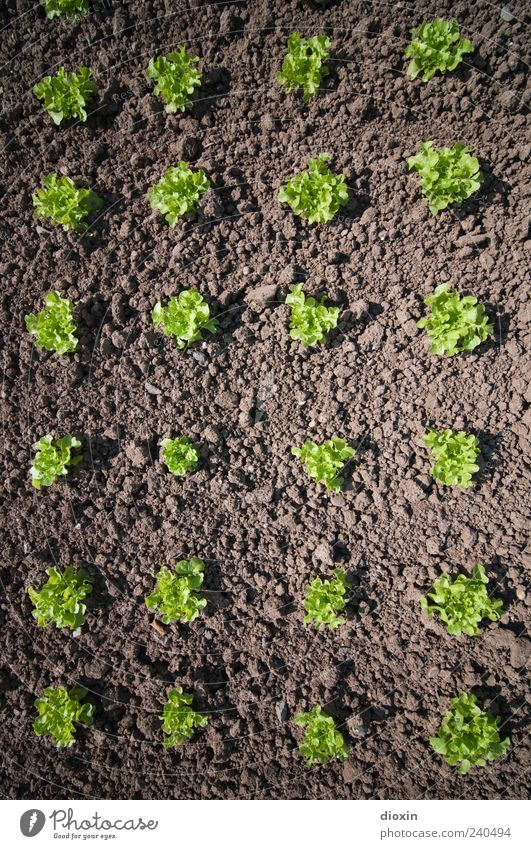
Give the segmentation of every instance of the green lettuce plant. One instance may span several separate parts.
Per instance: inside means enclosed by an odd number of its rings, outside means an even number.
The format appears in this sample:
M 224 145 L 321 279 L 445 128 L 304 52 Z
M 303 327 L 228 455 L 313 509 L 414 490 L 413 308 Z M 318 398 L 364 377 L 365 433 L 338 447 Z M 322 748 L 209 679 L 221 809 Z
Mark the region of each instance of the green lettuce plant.
M 178 686 L 170 690 L 168 694 L 168 700 L 163 709 L 163 714 L 159 717 L 162 721 L 162 730 L 166 736 L 163 741 L 163 746 L 167 748 L 180 745 L 192 738 L 196 730 L 207 725 L 209 718 L 194 711 L 191 705 L 194 697 L 190 694 L 184 693 L 182 687 Z
M 281 202 L 289 205 L 295 213 L 310 223 L 325 223 L 331 220 L 348 201 L 348 188 L 345 182 L 345 174 L 336 175 L 325 165 L 331 158 L 329 154 L 323 152 L 315 159 L 309 161 L 308 169 L 287 180 L 280 188 L 278 197 Z
M 456 143 L 451 147 L 433 148 L 433 141 L 421 142 L 419 154 L 413 156 L 408 159 L 408 170 L 414 170 L 419 174 L 422 194 L 428 199 L 428 205 L 431 215 L 436 215 L 453 203 L 459 206 L 475 192 L 480 188 L 482 176 L 480 172 L 478 159 L 470 154 L 468 147 L 460 143 Z
M 489 321 L 484 308 L 473 296 L 461 296 L 456 292 L 451 291 L 447 282 L 436 287 L 434 294 L 426 297 L 424 302 L 431 310 L 430 314 L 417 322 L 417 326 L 421 329 L 425 329 L 431 343 L 430 353 L 440 355 L 453 356 L 459 353 L 471 351 L 487 339 L 489 335 L 493 333 L 495 327 Z
M 341 438 L 335 436 L 319 445 L 307 439 L 300 447 L 293 447 L 290 452 L 304 463 L 307 474 L 318 482 L 323 482 L 328 490 L 339 491 L 344 479 L 337 474 L 349 459 L 355 456 L 356 451 Z
M 63 14 L 72 19 L 77 19 L 84 15 L 88 10 L 89 6 L 88 0 L 43 0 L 43 4 L 48 18 L 50 19 Z
M 480 452 L 478 439 L 472 434 L 468 434 L 464 431 L 454 431 L 450 429 L 445 429 L 438 431 L 434 429 L 428 429 L 423 439 L 425 445 L 430 451 L 435 462 L 430 472 L 435 479 L 446 485 L 451 486 L 455 485 L 465 489 L 473 486 L 472 475 L 480 469 L 475 461 Z
M 74 322 L 72 305 L 70 301 L 61 297 L 58 292 L 52 291 L 46 296 L 44 309 L 37 314 L 29 314 L 24 317 L 27 330 L 35 336 L 35 343 L 39 348 L 61 354 L 75 351 L 77 346 L 77 340 L 76 336 L 77 328 Z
M 44 486 L 51 486 L 58 477 L 67 475 L 71 467 L 79 463 L 82 459 L 82 454 L 72 456 L 72 450 L 81 447 L 81 442 L 74 437 L 67 435 L 54 441 L 52 435 L 46 435 L 37 441 L 33 446 L 36 451 L 30 471 L 33 487 L 39 490 Z
M 63 572 L 54 567 L 47 569 L 48 579 L 39 591 L 31 587 L 27 590 L 34 607 L 32 614 L 40 628 L 52 624 L 59 628 L 69 628 L 74 631 L 85 623 L 85 617 L 86 605 L 82 603 L 84 598 L 91 592 L 93 578 L 83 569 L 75 569 L 71 566 L 67 566 Z
M 485 766 L 487 761 L 493 761 L 505 754 L 510 746 L 510 737 L 500 740 L 499 732 L 500 718 L 492 716 L 478 707 L 476 695 L 461 692 L 457 698 L 450 699 L 453 707 L 444 717 L 438 736 L 429 738 L 430 745 L 451 766 L 459 765 L 459 774 L 467 774 L 472 766 Z
M 351 586 L 343 569 L 336 568 L 332 579 L 323 580 L 319 577 L 314 579 L 309 585 L 303 605 L 308 614 L 304 617 L 304 625 L 315 624 L 319 630 L 323 626 L 333 629 L 344 623 L 345 619 L 336 615 L 346 607 L 348 601 L 347 591 Z
M 42 697 L 36 699 L 35 704 L 39 715 L 32 725 L 36 736 L 47 735 L 53 738 L 55 747 L 69 747 L 74 744 L 76 732 L 75 723 L 90 727 L 93 721 L 94 705 L 88 702 L 84 703 L 81 701 L 89 691 L 80 685 L 76 685 L 68 691 L 65 687 L 54 688 L 50 687 L 45 689 Z
M 163 214 L 171 227 L 175 226 L 178 219 L 188 213 L 194 213 L 201 198 L 211 185 L 203 169 L 192 170 L 187 162 L 181 160 L 178 165 L 167 169 L 160 181 L 148 192 L 148 197 L 153 208 Z
M 473 52 L 474 48 L 471 42 L 467 39 L 461 39 L 456 19 L 446 20 L 438 17 L 431 22 L 425 22 L 410 31 L 414 38 L 406 48 L 405 56 L 411 60 L 407 68 L 407 74 L 413 80 L 420 74 L 424 82 L 428 81 L 438 72 L 444 74 L 455 69 L 460 63 L 465 54 Z
M 171 473 L 177 476 L 182 476 L 196 467 L 199 461 L 199 453 L 188 437 L 184 436 L 174 439 L 165 439 L 161 441 L 161 453 L 163 461 Z
M 319 303 L 314 297 L 306 297 L 301 284 L 291 285 L 290 293 L 286 296 L 285 303 L 291 308 L 290 319 L 290 335 L 292 339 L 301 341 L 305 347 L 325 342 L 329 331 L 337 326 L 339 308 L 325 306 L 326 296 Z
M 204 330 L 214 334 L 217 328 L 217 320 L 210 317 L 210 307 L 199 292 L 194 289 L 181 291 L 178 297 L 171 297 L 164 308 L 159 301 L 152 311 L 152 322 L 155 327 L 161 326 L 165 335 L 174 337 L 178 348 L 182 349 L 202 339 Z
M 187 54 L 184 46 L 179 46 L 176 51 L 172 51 L 166 56 L 160 56 L 150 59 L 147 71 L 147 76 L 156 83 L 154 90 L 155 95 L 161 94 L 166 104 L 165 111 L 170 114 L 178 112 L 183 112 L 193 104 L 189 96 L 201 85 L 201 75 L 195 66 L 199 61 L 198 57 Z
M 184 623 L 189 623 L 196 619 L 208 602 L 198 594 L 203 582 L 204 562 L 199 558 L 193 557 L 188 560 L 181 560 L 176 563 L 174 573 L 168 567 L 162 567 L 156 575 L 157 587 L 145 600 L 147 608 L 155 611 L 161 615 L 162 621 L 166 624 L 177 621 Z
M 97 91 L 97 85 L 91 80 L 92 72 L 88 67 L 80 67 L 77 72 L 68 72 L 61 66 L 55 76 L 46 76 L 33 87 L 33 93 L 42 102 L 44 107 L 57 126 L 65 119 L 76 118 L 83 122 L 87 119 L 86 107 L 93 94 Z
M 337 729 L 334 719 L 323 711 L 321 706 L 317 705 L 311 711 L 297 715 L 294 722 L 305 730 L 305 736 L 299 746 L 299 750 L 305 759 L 306 766 L 311 767 L 315 762 L 326 763 L 335 759 L 342 761 L 348 756 L 348 749 L 343 736 Z
M 87 226 L 86 220 L 90 214 L 103 206 L 103 200 L 89 188 L 77 188 L 74 182 L 68 177 L 59 177 L 54 173 L 42 178 L 42 186 L 32 197 L 36 217 L 40 219 L 47 218 L 56 226 L 61 225 L 65 231 L 72 230 L 85 230 Z
M 483 619 L 487 618 L 491 621 L 495 621 L 501 618 L 503 607 L 503 601 L 499 599 L 494 600 L 489 597 L 487 590 L 489 581 L 482 564 L 475 564 L 470 578 L 461 573 L 454 581 L 445 573 L 435 580 L 432 590 L 426 597 L 420 600 L 421 607 L 427 615 L 431 617 L 438 616 L 445 625 L 449 635 L 459 635 L 463 633 L 469 636 L 476 636 L 479 632 L 478 626 Z
M 277 79 L 283 87 L 289 93 L 301 88 L 303 92 L 303 97 L 305 101 L 309 100 L 318 90 L 323 78 L 329 74 L 329 68 L 322 62 L 328 58 L 331 42 L 327 36 L 314 36 L 304 40 L 296 31 L 287 40 L 288 49 L 283 62 L 282 68 L 277 74 Z

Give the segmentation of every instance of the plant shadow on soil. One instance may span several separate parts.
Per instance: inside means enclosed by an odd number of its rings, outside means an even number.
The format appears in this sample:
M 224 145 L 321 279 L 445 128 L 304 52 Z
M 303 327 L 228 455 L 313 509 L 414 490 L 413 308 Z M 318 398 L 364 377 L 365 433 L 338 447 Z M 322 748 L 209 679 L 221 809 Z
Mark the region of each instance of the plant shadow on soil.
M 510 184 L 506 181 L 497 176 L 494 172 L 494 166 L 487 160 L 481 157 L 478 157 L 482 179 L 481 185 L 478 191 L 472 195 L 460 206 L 452 206 L 457 221 L 464 221 L 474 214 L 478 215 L 482 213 L 485 208 L 501 202 L 503 206 L 507 206 L 507 201 L 511 188 Z
M 486 684 L 483 684 L 472 687 L 472 693 L 477 696 L 479 705 L 491 715 L 499 717 L 502 725 L 500 736 L 501 740 L 510 735 L 514 730 L 527 728 L 529 724 L 528 720 L 524 719 L 516 721 L 513 718 L 516 712 L 513 703 L 509 703 L 502 694 L 502 691 L 499 685 L 490 686 Z M 520 707 L 525 706 L 523 701 Z
M 108 467 L 108 463 L 120 453 L 120 438 L 112 439 L 99 434 L 85 433 L 84 431 L 81 436 L 82 444 L 85 448 L 83 465 L 94 471 Z
M 202 73 L 201 86 L 200 94 L 194 102 L 190 113 L 199 120 L 205 116 L 210 115 L 215 108 L 219 99 L 229 94 L 231 89 L 232 80 L 232 76 L 229 70 L 223 67 L 214 65 Z
M 502 598 L 504 605 L 504 612 L 516 601 L 516 589 L 507 587 L 507 564 L 502 563 L 499 558 L 495 557 L 490 561 L 483 564 L 487 575 L 495 587 L 496 590 L 488 589 L 489 594 L 496 598 Z M 505 627 L 511 628 L 512 623 L 508 623 Z
M 498 348 L 506 344 L 508 339 L 510 323 L 510 318 L 509 314 L 505 312 L 500 304 L 487 301 L 489 302 L 482 302 L 490 321 L 494 324 L 494 332 L 481 346 L 482 353 Z
M 500 450 L 502 440 L 500 434 L 493 434 L 482 430 L 474 429 L 474 435 L 478 438 L 480 449 L 480 453 L 477 459 L 477 464 L 480 467 L 474 478 L 475 487 L 479 487 L 491 480 L 493 470 L 502 466 L 502 460 Z

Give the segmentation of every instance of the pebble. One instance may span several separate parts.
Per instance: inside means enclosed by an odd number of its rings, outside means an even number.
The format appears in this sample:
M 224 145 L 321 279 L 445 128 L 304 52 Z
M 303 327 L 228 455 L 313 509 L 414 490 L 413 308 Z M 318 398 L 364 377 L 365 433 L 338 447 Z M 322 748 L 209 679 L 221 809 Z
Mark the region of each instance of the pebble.
M 145 385 L 145 389 L 148 394 L 154 395 L 158 395 L 162 394 L 162 392 L 159 388 L 148 382 L 146 382 Z
M 283 698 L 276 703 L 275 708 L 277 716 L 280 722 L 284 722 L 287 720 L 288 712 L 286 700 Z

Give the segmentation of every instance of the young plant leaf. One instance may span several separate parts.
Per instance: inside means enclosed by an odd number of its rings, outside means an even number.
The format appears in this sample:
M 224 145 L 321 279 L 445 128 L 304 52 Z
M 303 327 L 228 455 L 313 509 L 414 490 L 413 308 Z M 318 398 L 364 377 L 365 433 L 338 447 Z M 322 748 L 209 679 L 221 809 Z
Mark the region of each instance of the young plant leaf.
M 408 170 L 414 170 L 419 174 L 422 194 L 428 199 L 428 207 L 433 217 L 453 203 L 459 206 L 480 188 L 482 176 L 480 172 L 478 159 L 470 154 L 468 147 L 460 143 L 456 143 L 451 147 L 434 148 L 432 141 L 422 142 L 420 153 L 408 159 Z
M 178 348 L 182 349 L 202 339 L 204 330 L 214 334 L 217 328 L 217 320 L 210 317 L 210 307 L 198 291 L 191 289 L 182 291 L 178 297 L 171 297 L 166 307 L 162 307 L 161 302 L 157 302 L 152 312 L 152 322 L 155 327 L 161 326 L 165 335 L 174 337 Z
M 166 56 L 160 56 L 150 59 L 147 71 L 147 76 L 156 83 L 154 90 L 155 95 L 161 94 L 166 104 L 165 111 L 169 114 L 183 112 L 193 104 L 189 96 L 201 85 L 201 75 L 195 66 L 199 61 L 198 57 L 187 54 L 184 46 L 179 46 L 176 51 L 172 51 Z
M 33 725 L 33 730 L 37 736 L 48 735 L 53 739 L 55 747 L 69 747 L 74 744 L 76 731 L 75 723 L 91 726 L 93 721 L 92 717 L 95 708 L 93 704 L 81 701 L 88 692 L 86 688 L 76 684 L 69 692 L 63 687 L 54 688 L 50 687 L 45 689 L 42 697 L 36 699 L 35 704 L 39 714 Z
M 307 612 L 304 621 L 304 625 L 315 624 L 319 630 L 323 625 L 333 630 L 347 621 L 343 618 L 339 617 L 335 614 L 345 609 L 348 601 L 347 591 L 351 586 L 343 569 L 338 568 L 334 570 L 334 578 L 324 581 L 318 577 L 312 581 L 308 588 L 304 602 L 304 608 Z
M 423 82 L 428 82 L 438 71 L 442 74 L 454 70 L 460 63 L 464 55 L 475 51 L 472 43 L 467 39 L 461 39 L 456 19 L 446 20 L 438 17 L 431 22 L 425 22 L 410 31 L 414 38 L 406 48 L 405 56 L 411 60 L 407 68 L 407 74 L 412 80 L 421 74 Z
M 162 729 L 165 735 L 163 746 L 167 748 L 181 745 L 192 737 L 197 729 L 206 726 L 209 718 L 194 711 L 191 706 L 193 699 L 192 694 L 184 693 L 182 687 L 178 686 L 170 690 L 168 694 L 168 700 L 163 709 L 163 714 L 159 717 L 162 721 Z
M 33 92 L 38 99 L 42 101 L 44 107 L 57 126 L 65 119 L 76 118 L 83 122 L 87 120 L 87 113 L 85 108 L 93 94 L 97 91 L 97 86 L 91 79 L 91 70 L 86 67 L 80 67 L 77 72 L 68 72 L 61 66 L 55 76 L 46 76 L 33 87 Z
M 469 636 L 476 636 L 479 632 L 478 626 L 483 619 L 487 618 L 491 621 L 495 621 L 501 618 L 504 602 L 500 599 L 495 600 L 490 598 L 487 591 L 489 581 L 482 564 L 476 564 L 473 569 L 471 578 L 461 573 L 454 581 L 445 573 L 435 580 L 432 590 L 426 597 L 420 600 L 421 609 L 430 617 L 438 616 L 445 625 L 449 635 L 459 635 L 463 633 Z
M 278 198 L 283 203 L 287 203 L 295 213 L 310 223 L 325 223 L 329 221 L 336 215 L 340 208 L 348 202 L 348 188 L 346 184 L 344 174 L 335 175 L 325 164 L 331 159 L 330 154 L 322 153 L 315 159 L 309 161 L 307 171 L 301 172 L 289 180 L 280 188 Z
M 454 431 L 450 429 L 444 429 L 439 431 L 429 428 L 424 437 L 424 444 L 430 451 L 435 462 L 430 472 L 435 479 L 446 485 L 453 486 L 458 486 L 465 489 L 475 485 L 471 477 L 480 469 L 475 461 L 480 452 L 478 439 L 472 434 L 468 434 L 464 431 Z
M 145 600 L 147 608 L 160 614 L 163 622 L 167 624 L 177 621 L 184 623 L 190 623 L 199 616 L 207 601 L 198 594 L 203 582 L 204 562 L 195 556 L 188 560 L 182 560 L 176 563 L 174 572 L 163 566 L 156 575 L 157 587 Z
M 444 717 L 438 736 L 430 738 L 430 745 L 451 767 L 460 764 L 459 772 L 466 775 L 472 766 L 484 766 L 486 762 L 495 760 L 506 753 L 510 745 L 510 737 L 500 740 L 499 732 L 500 719 L 485 712 L 478 706 L 476 695 L 461 692 L 457 698 L 450 699 L 453 707 Z
M 199 461 L 199 453 L 188 437 L 184 436 L 174 439 L 165 439 L 161 441 L 161 453 L 163 461 L 171 473 L 177 476 L 182 476 L 196 467 Z
M 287 92 L 290 93 L 300 88 L 302 89 L 304 101 L 308 101 L 318 90 L 323 78 L 329 74 L 329 68 L 322 62 L 328 58 L 331 42 L 327 36 L 314 36 L 307 39 L 302 39 L 296 31 L 287 40 L 288 49 L 281 69 L 277 74 L 277 79 Z
M 80 627 L 84 624 L 86 607 L 81 601 L 91 592 L 93 578 L 83 569 L 75 569 L 71 566 L 67 566 L 62 574 L 57 568 L 52 567 L 47 570 L 48 579 L 39 591 L 31 587 L 27 590 L 34 607 L 32 613 L 39 627 L 44 627 L 50 624 L 54 624 L 59 628 L 69 628 L 73 631 Z
M 77 331 L 73 316 L 73 308 L 71 302 L 61 297 L 58 292 L 52 291 L 46 296 L 44 309 L 37 314 L 29 314 L 25 316 L 26 329 L 35 336 L 35 343 L 38 348 L 62 354 L 75 351 L 77 346 L 77 339 L 75 335 Z
M 299 750 L 305 759 L 306 766 L 311 767 L 315 762 L 327 763 L 335 759 L 342 761 L 348 756 L 348 749 L 343 736 L 337 729 L 334 719 L 323 711 L 319 704 L 310 711 L 299 715 L 295 719 L 295 723 L 305 729 L 305 736 L 299 746 Z
M 326 296 L 319 303 L 314 297 L 306 297 L 301 284 L 291 285 L 290 292 L 286 297 L 285 302 L 291 308 L 290 321 L 290 335 L 292 339 L 301 341 L 305 347 L 325 342 L 329 331 L 336 327 L 339 314 L 339 308 L 325 306 Z
M 355 456 L 356 451 L 341 438 L 334 436 L 320 445 L 318 445 L 310 440 L 306 440 L 300 447 L 293 447 L 290 452 L 304 463 L 306 473 L 318 482 L 323 482 L 328 490 L 339 491 L 344 479 L 337 474 L 349 459 Z
M 90 214 L 103 206 L 103 201 L 90 189 L 76 187 L 74 182 L 68 177 L 59 177 L 54 173 L 42 178 L 42 186 L 32 197 L 36 217 L 40 219 L 47 218 L 56 226 L 62 226 L 65 231 L 72 230 L 84 231 L 87 227 L 87 219 Z
M 458 293 L 450 291 L 448 282 L 436 287 L 434 294 L 425 298 L 425 304 L 431 308 L 431 313 L 417 322 L 417 326 L 421 329 L 425 328 L 431 344 L 430 353 L 439 355 L 452 356 L 463 352 L 472 351 L 493 333 L 495 327 L 489 321 L 484 308 L 473 296 L 460 297 Z
M 57 16 L 64 15 L 72 19 L 77 19 L 81 17 L 88 11 L 89 5 L 89 0 L 42 0 L 48 19 L 52 19 Z
M 32 484 L 38 491 L 44 486 L 51 486 L 58 477 L 67 475 L 71 467 L 82 461 L 82 454 L 72 456 L 72 450 L 81 447 L 81 442 L 74 437 L 67 435 L 54 441 L 52 435 L 46 435 L 37 441 L 32 447 L 37 451 L 30 469 Z
M 211 185 L 203 169 L 192 170 L 187 162 L 181 160 L 178 165 L 167 169 L 160 181 L 149 191 L 148 197 L 153 208 L 163 214 L 171 227 L 175 227 L 178 220 L 187 213 L 194 213 L 201 198 Z

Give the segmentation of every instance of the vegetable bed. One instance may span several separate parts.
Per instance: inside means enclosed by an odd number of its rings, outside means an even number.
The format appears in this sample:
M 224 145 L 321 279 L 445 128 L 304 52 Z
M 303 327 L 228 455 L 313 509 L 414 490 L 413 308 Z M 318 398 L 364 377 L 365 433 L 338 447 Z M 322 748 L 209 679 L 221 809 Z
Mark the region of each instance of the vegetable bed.
M 524 798 L 529 793 L 526 742 L 529 579 L 524 557 L 530 435 L 525 266 L 530 147 L 526 130 L 526 15 L 524 2 L 411 4 L 338 0 L 322 5 L 296 0 L 91 2 L 81 18 L 46 17 L 43 6 L 29 0 L 6 0 L 2 17 L 1 181 L 5 227 L 0 264 L 4 374 L 2 408 L 4 470 L 0 688 L 3 702 L 1 792 L 7 798 Z M 421 193 L 421 175 L 409 162 L 430 139 L 438 150 L 461 142 L 478 161 L 482 182 L 446 208 Z M 455 69 L 424 82 L 407 76 L 409 31 L 436 16 L 456 17 L 462 36 L 472 43 Z M 90 68 L 95 85 L 83 120 L 57 121 L 31 89 L 62 66 Z M 292 33 L 329 37 L 328 74 L 304 90 L 285 91 L 278 77 Z M 299 215 L 296 177 L 324 152 L 320 166 L 345 177 L 337 203 L 320 205 L 314 224 Z M 494 761 L 461 769 L 452 749 L 452 698 L 486 736 L 500 733 Z M 451 291 L 478 299 L 477 330 L 440 341 L 433 292 L 447 282 Z M 149 61 L 183 47 L 193 57 L 191 105 L 179 90 L 165 112 L 163 64 Z M 73 305 L 73 314 L 54 296 L 64 323 L 59 354 L 35 343 L 46 298 L 53 291 Z M 40 191 L 49 174 L 69 178 L 63 189 L 85 206 L 53 225 Z M 79 607 L 54 619 L 49 586 L 68 568 Z M 191 195 L 176 217 L 163 192 L 169 167 Z M 46 435 L 65 439 L 52 476 L 33 446 Z M 78 723 L 53 740 L 45 730 L 54 703 Z M 175 298 L 189 289 L 198 323 L 184 328 Z M 450 428 L 467 464 L 465 470 L 443 455 Z M 308 325 L 307 303 L 319 303 L 321 325 Z M 466 617 L 455 599 L 467 591 Z M 326 456 L 316 448 L 335 438 Z M 168 602 L 167 585 L 180 595 Z

